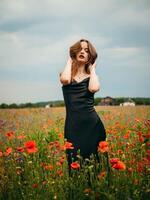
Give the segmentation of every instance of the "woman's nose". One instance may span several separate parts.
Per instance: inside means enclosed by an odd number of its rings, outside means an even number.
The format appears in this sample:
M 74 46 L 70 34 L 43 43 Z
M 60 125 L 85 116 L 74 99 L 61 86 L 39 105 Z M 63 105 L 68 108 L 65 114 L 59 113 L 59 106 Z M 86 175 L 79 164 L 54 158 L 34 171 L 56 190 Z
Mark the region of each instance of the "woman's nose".
M 84 49 L 81 49 L 81 52 L 84 53 Z

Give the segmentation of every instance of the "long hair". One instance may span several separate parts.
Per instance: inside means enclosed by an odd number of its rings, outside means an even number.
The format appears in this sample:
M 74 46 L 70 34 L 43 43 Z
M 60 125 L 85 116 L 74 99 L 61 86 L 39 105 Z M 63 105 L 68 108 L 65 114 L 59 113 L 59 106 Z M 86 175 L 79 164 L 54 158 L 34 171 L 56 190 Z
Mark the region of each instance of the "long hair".
M 85 41 L 86 43 L 87 41 L 88 48 L 89 50 L 88 61 L 85 65 L 85 69 L 86 73 L 90 74 L 89 65 L 94 63 L 98 55 L 97 54 L 96 50 L 92 44 L 87 40 L 83 39 L 80 39 L 79 41 L 74 44 L 70 47 L 70 57 L 72 58 L 73 62 L 72 61 L 71 76 L 71 80 L 72 82 L 73 78 L 76 74 L 78 70 L 78 66 L 76 58 L 77 53 L 81 50 L 81 42 Z

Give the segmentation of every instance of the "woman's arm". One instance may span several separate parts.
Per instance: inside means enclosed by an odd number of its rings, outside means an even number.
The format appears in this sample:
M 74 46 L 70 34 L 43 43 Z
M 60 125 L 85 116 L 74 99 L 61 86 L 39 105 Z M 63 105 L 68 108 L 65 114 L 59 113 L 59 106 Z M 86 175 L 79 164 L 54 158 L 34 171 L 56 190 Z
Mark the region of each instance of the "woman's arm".
M 73 59 L 69 58 L 65 67 L 63 71 L 63 72 L 60 73 L 60 79 L 61 83 L 65 85 L 65 84 L 69 84 L 71 80 L 71 74 L 72 60 Z
M 96 63 L 94 63 L 94 64 L 90 66 L 90 77 L 88 89 L 92 92 L 94 93 L 100 90 L 100 85 L 98 77 L 95 71 L 96 65 Z

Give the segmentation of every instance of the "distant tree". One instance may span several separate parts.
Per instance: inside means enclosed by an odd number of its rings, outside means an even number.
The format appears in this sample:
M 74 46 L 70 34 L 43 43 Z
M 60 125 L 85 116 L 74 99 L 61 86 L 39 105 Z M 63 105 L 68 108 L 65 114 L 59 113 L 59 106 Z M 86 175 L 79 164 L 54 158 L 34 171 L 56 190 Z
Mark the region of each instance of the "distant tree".
M 49 104 L 51 108 L 52 107 L 64 107 L 65 105 L 65 104 L 64 100 L 60 100 L 56 101 L 49 101 L 45 102 L 29 103 L 31 102 L 19 104 L 18 105 L 14 103 L 13 103 L 9 105 L 5 103 L 2 103 L 0 106 L 1 109 L 12 108 L 32 108 L 45 107 L 45 105 Z M 134 97 L 135 98 L 130 98 L 131 99 L 135 102 L 136 105 L 150 105 L 150 98 Z M 114 99 L 114 105 L 120 105 L 120 103 L 124 103 L 124 102 L 129 100 L 129 98 L 129 97 L 117 97 L 112 99 Z M 98 105 L 101 101 L 101 100 L 103 98 L 97 97 L 95 98 L 94 99 L 94 106 Z
M 94 104 L 95 106 L 99 104 L 101 100 L 101 98 L 97 97 L 98 98 L 94 98 Z
M 3 109 L 8 108 L 8 104 L 3 103 L 0 105 L 0 109 L 1 108 Z
M 31 108 L 36 107 L 34 104 L 29 102 L 30 103 L 26 103 L 25 106 L 26 107 Z
M 123 97 L 117 97 L 119 98 L 115 98 L 115 103 L 116 105 L 120 105 L 121 102 L 122 104 L 125 100 L 125 98 Z
M 14 103 L 10 104 L 9 103 L 9 108 L 18 108 L 18 105 Z

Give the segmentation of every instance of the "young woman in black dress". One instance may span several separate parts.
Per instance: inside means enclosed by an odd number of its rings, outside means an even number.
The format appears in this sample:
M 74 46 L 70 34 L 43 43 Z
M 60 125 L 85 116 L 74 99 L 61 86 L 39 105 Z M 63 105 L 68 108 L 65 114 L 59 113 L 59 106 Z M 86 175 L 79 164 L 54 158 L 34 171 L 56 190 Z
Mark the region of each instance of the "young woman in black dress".
M 69 167 L 69 170 L 71 170 L 71 163 L 77 160 L 77 156 L 79 151 L 83 159 L 88 158 L 93 154 L 98 158 L 97 148 L 100 141 L 104 141 L 106 138 L 106 132 L 103 124 L 94 107 L 94 93 L 100 90 L 100 85 L 98 77 L 95 70 L 96 66 L 95 62 L 97 55 L 96 51 L 93 45 L 87 40 L 81 39 L 70 47 L 70 57 L 66 65 L 64 70 L 60 74 L 60 81 L 62 84 L 62 88 L 64 100 L 66 108 L 66 115 L 64 131 L 64 137 L 67 141 L 72 143 L 74 148 L 66 150 L 67 159 Z

